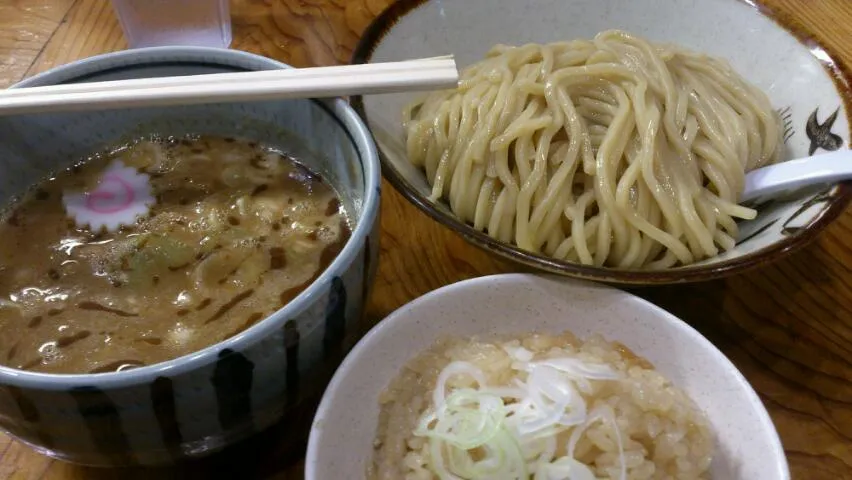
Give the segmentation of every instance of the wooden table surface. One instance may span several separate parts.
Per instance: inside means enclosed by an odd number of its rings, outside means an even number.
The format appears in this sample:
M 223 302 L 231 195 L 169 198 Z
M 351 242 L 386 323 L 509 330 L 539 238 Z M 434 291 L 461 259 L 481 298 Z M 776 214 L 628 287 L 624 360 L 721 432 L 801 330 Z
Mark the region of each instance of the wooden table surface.
M 773 266 L 728 279 L 701 284 L 643 289 L 634 291 L 691 323 L 728 355 L 760 394 L 780 433 L 795 479 L 818 480 L 852 479 L 852 211 L 848 211 L 812 245 Z M 428 291 L 462 279 L 518 269 L 480 251 L 425 216 L 387 185 L 383 202 L 381 258 L 378 277 L 367 315 L 375 320 Z M 232 47 L 261 54 L 298 66 L 323 65 L 347 62 L 360 33 L 391 0 L 233 0 L 232 5 L 234 40 Z M 0 88 L 46 69 L 84 57 L 125 48 L 121 31 L 107 0 L 0 0 Z M 280 431 L 274 428 L 254 440 L 196 464 L 157 470 L 84 468 L 53 461 L 0 434 L 0 479 L 165 478 L 302 478 L 303 445 L 282 445 Z M 852 0 L 762 0 L 768 6 L 795 18 L 852 66 Z

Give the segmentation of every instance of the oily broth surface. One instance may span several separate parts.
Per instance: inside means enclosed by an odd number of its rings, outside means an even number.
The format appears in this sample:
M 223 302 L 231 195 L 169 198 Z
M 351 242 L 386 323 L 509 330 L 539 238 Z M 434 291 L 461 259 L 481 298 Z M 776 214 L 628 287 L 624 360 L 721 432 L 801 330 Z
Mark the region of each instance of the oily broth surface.
M 338 195 L 328 183 L 290 157 L 250 141 L 215 137 L 145 139 L 91 158 L 43 182 L 5 211 L 0 229 L 0 363 L 14 368 L 53 373 L 83 373 L 112 371 L 157 363 L 196 351 L 237 334 L 289 302 L 329 265 L 351 234 Z M 103 171 L 116 159 L 148 175 L 156 201 L 147 216 L 113 233 L 78 226 L 66 213 L 61 198 L 67 192 L 92 191 Z

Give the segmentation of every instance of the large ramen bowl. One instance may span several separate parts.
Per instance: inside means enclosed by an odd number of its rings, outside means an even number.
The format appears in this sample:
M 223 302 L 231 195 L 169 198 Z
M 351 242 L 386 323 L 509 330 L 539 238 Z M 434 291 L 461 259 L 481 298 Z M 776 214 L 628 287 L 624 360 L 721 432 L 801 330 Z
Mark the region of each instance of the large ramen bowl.
M 672 43 L 728 60 L 735 70 L 767 93 L 783 121 L 784 137 L 783 159 L 798 158 L 848 146 L 850 141 L 850 70 L 835 62 L 833 54 L 802 28 L 760 6 L 761 1 L 719 0 L 571 0 L 404 0 L 394 3 L 369 26 L 353 56 L 353 63 L 376 62 L 454 54 L 461 69 L 481 59 L 494 44 L 518 45 L 593 38 L 599 31 L 622 29 L 656 42 Z M 635 284 L 660 284 L 702 280 L 728 275 L 771 262 L 812 240 L 818 232 L 843 212 L 852 197 L 852 185 L 844 184 L 798 192 L 783 200 L 758 205 L 758 218 L 741 224 L 737 248 L 699 263 L 663 271 L 631 271 L 585 266 L 539 255 L 496 240 L 456 218 L 445 201 L 430 201 L 431 189 L 422 170 L 411 165 L 406 157 L 401 122 L 404 105 L 423 96 L 415 93 L 368 96 L 353 101 L 377 140 L 385 177 L 414 205 L 470 242 L 493 253 L 532 268 L 553 273 L 608 282 Z
M 616 341 L 652 363 L 656 369 L 686 393 L 706 415 L 716 443 L 709 478 L 721 480 L 788 480 L 790 476 L 784 452 L 775 428 L 758 396 L 732 363 L 703 336 L 685 323 L 659 308 L 639 298 L 610 287 L 571 279 L 525 274 L 505 274 L 478 278 L 453 284 L 429 293 L 396 310 L 370 331 L 349 354 L 335 375 L 324 395 L 313 424 L 306 459 L 306 480 L 364 479 L 373 454 L 380 409 L 380 395 L 408 361 L 441 338 L 474 336 L 485 339 L 494 335 L 518 335 L 526 333 L 557 334 L 569 329 L 581 339 L 598 333 L 610 341 Z M 394 411 L 406 412 L 405 405 L 393 405 Z M 390 420 L 396 425 L 407 423 Z
M 44 454 L 77 463 L 93 465 L 161 464 L 208 454 L 270 426 L 309 395 L 318 396 L 342 355 L 362 335 L 361 314 L 375 271 L 378 250 L 379 164 L 371 137 L 353 110 L 342 99 L 276 101 L 7 117 L 0 119 L 0 200 L 6 202 L 28 186 L 84 155 L 136 135 L 160 132 L 175 135 L 194 133 L 244 137 L 286 149 L 301 147 L 312 154 L 300 159 L 334 186 L 352 223 L 352 236 L 327 269 L 297 297 L 275 313 L 225 341 L 174 360 L 116 373 L 65 375 L 42 374 L 0 367 L 0 428 Z M 121 52 L 83 60 L 28 79 L 19 87 L 102 80 L 284 68 L 282 63 L 246 53 L 214 49 L 162 47 Z

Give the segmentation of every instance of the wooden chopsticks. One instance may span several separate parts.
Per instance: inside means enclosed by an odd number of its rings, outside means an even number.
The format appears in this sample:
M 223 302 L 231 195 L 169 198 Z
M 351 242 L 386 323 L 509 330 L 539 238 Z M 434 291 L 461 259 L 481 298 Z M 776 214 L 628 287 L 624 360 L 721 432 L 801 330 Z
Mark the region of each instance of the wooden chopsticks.
M 291 69 L 122 80 L 0 90 L 0 115 L 176 105 L 245 101 L 330 97 L 453 88 L 457 86 L 459 74 L 453 56 L 405 61 L 339 66 Z

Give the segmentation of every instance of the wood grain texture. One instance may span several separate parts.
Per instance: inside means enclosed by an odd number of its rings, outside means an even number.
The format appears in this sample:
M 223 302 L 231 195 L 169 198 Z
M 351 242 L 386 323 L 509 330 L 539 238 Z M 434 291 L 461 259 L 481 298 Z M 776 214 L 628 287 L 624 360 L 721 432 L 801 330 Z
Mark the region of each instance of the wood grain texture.
M 795 479 L 812 480 L 852 479 L 852 212 L 847 212 L 809 247 L 772 266 L 724 280 L 692 285 L 637 289 L 633 291 L 688 321 L 724 351 L 734 362 L 759 393 L 780 432 Z M 367 314 L 374 322 L 415 297 L 449 283 L 476 276 L 519 270 L 471 246 L 431 220 L 385 184 L 382 219 L 383 232 L 379 273 Z M 300 67 L 346 62 L 361 31 L 392 0 L 233 0 L 234 48 L 256 52 Z M 35 2 L 0 0 L 0 85 L 10 85 L 21 78 L 82 57 L 123 48 L 125 42 L 106 0 L 43 0 L 37 8 Z M 302 479 L 302 444 L 288 444 L 281 425 L 246 443 L 198 464 L 155 470 L 101 470 L 82 468 L 47 459 L 4 436 L 0 436 L 0 479 L 63 479 L 208 478 L 212 477 Z M 764 0 L 772 10 L 795 19 L 841 57 L 847 65 L 852 65 L 852 3 L 848 0 Z M 304 411 L 300 418 L 309 420 L 311 411 Z
M 53 0 L 38 5 L 26 0 L 5 0 L 0 3 L 0 62 L 0 86 L 4 87 L 25 76 L 26 72 L 48 43 L 50 39 L 73 4 L 75 0 Z

